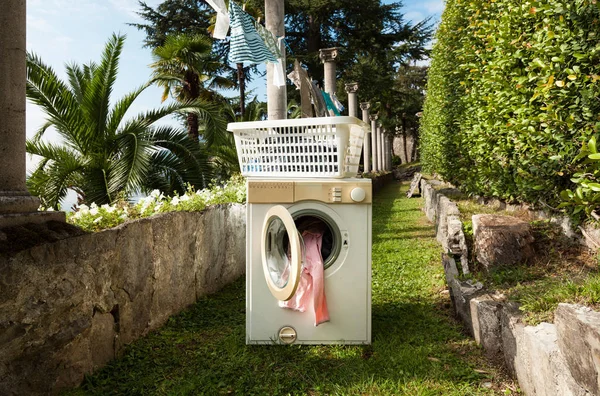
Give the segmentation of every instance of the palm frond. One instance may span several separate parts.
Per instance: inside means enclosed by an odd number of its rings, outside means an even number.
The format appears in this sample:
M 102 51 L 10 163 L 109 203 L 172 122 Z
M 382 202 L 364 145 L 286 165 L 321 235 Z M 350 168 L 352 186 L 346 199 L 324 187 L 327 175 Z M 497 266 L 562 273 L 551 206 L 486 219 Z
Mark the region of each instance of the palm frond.
M 56 129 L 58 133 L 62 135 L 65 140 L 69 141 L 75 146 L 84 152 L 84 147 L 82 142 L 74 131 L 80 129 L 83 124 L 83 119 L 81 110 L 73 93 L 65 83 L 60 80 L 52 68 L 44 63 L 37 55 L 28 52 L 27 57 L 27 73 L 26 94 L 28 99 L 35 104 L 41 107 L 48 117 L 47 122 L 53 125 Z
M 135 90 L 127 94 L 116 103 L 110 111 L 110 113 L 108 117 L 107 126 L 106 128 L 109 136 L 113 136 L 117 134 L 117 130 L 122 122 L 127 112 L 135 100 L 149 87 L 151 83 L 149 82 L 139 87 Z
M 110 96 L 116 79 L 118 69 L 119 59 L 124 44 L 125 36 L 113 34 L 106 44 L 104 50 L 100 64 L 94 68 L 89 68 L 92 73 L 92 78 L 86 91 L 82 106 L 86 115 L 86 121 L 89 126 L 84 137 L 88 143 L 96 145 L 107 139 L 106 130 L 109 113 Z
M 80 157 L 66 148 L 42 142 L 35 143 L 31 141 L 27 142 L 28 152 L 34 154 L 42 156 L 44 158 L 30 175 L 27 180 L 27 184 L 29 191 L 40 198 L 44 206 L 49 207 L 57 208 L 61 200 L 66 196 L 68 188 L 72 187 L 75 183 L 81 171 L 85 166 Z
M 116 138 L 116 146 L 115 157 L 113 158 L 109 167 L 108 186 L 108 192 L 111 199 L 114 199 L 119 192 L 124 192 L 127 194 L 138 189 L 143 186 L 145 177 L 150 167 L 152 149 L 149 128 L 143 127 L 136 129 L 132 128 L 120 133 Z

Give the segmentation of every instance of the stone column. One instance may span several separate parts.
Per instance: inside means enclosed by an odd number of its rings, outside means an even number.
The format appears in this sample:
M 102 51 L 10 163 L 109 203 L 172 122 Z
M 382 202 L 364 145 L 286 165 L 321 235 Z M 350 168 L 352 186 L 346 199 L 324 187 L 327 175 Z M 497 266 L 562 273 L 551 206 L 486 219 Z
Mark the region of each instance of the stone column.
M 372 171 L 376 172 L 379 170 L 378 163 L 378 153 L 377 151 L 378 141 L 377 137 L 378 133 L 377 123 L 378 115 L 374 114 L 370 116 L 371 124 L 371 137 L 372 167 Z
M 371 172 L 371 166 L 370 162 L 371 158 L 371 133 L 366 132 L 364 137 L 363 150 L 363 165 L 365 174 Z M 362 111 L 362 118 L 363 122 L 369 124 L 369 114 L 370 102 L 363 102 L 359 104 Z
M 287 119 L 287 90 L 286 85 L 278 87 L 273 84 L 275 66 L 271 63 L 267 63 L 266 67 L 267 73 L 267 111 L 269 120 Z M 270 31 L 275 37 L 285 37 L 284 20 L 284 0 L 265 0 L 265 23 L 266 29 Z M 285 46 L 281 45 L 280 48 L 282 55 L 282 61 L 284 65 L 284 75 L 285 73 Z
M 336 59 L 338 55 L 338 48 L 330 48 L 326 49 L 319 49 L 319 57 L 321 61 L 324 65 L 324 91 L 331 95 L 336 93 Z
M 377 125 L 377 156 L 378 168 L 379 172 L 384 170 L 383 161 L 383 130 L 381 124 Z
M 386 137 L 386 162 L 387 164 L 386 169 L 389 171 L 393 170 L 392 169 L 392 139 L 389 133 Z
M 18 225 L 30 222 L 42 222 L 52 219 L 64 221 L 64 213 L 49 212 L 49 216 L 42 212 L 36 212 L 40 204 L 39 199 L 30 195 L 26 187 L 26 137 L 25 120 L 26 98 L 25 94 L 26 78 L 26 0 L 3 0 L 0 15 L 0 228 Z
M 348 116 L 358 117 L 357 110 L 357 95 L 356 93 L 358 89 L 358 84 L 355 82 L 351 83 L 345 84 L 345 89 L 348 96 Z

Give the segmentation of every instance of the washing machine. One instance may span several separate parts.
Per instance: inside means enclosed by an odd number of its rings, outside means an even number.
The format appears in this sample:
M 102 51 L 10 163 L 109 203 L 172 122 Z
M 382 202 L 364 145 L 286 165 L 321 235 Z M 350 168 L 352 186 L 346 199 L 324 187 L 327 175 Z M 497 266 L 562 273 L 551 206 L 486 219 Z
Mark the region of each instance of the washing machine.
M 247 179 L 246 322 L 246 344 L 369 344 L 371 340 L 371 263 L 372 189 L 370 179 L 347 178 L 346 179 Z M 290 299 L 297 290 L 304 265 L 302 227 L 308 223 L 319 223 L 324 230 L 320 249 L 324 267 L 324 288 L 330 320 L 315 327 L 315 314 L 311 308 L 301 312 L 281 307 L 281 302 Z

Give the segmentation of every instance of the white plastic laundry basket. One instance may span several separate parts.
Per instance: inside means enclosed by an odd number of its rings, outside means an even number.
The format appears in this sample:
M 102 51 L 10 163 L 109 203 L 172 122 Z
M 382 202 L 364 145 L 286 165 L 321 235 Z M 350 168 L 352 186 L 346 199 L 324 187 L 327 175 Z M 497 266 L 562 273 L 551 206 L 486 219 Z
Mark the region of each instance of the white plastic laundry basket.
M 367 124 L 354 117 L 342 116 L 266 121 L 229 123 L 227 129 L 234 134 L 238 157 L 242 174 L 248 177 L 325 177 L 340 178 L 356 176 L 357 172 Z

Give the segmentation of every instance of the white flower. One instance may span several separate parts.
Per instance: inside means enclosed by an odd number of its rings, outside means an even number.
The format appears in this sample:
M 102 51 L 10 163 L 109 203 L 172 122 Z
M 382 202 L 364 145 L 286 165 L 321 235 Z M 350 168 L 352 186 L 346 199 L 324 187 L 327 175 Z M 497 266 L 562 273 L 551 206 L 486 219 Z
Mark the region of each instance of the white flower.
M 99 211 L 98 207 L 93 204 L 92 204 L 91 208 L 89 212 L 92 216 L 96 216 L 99 212 Z
M 175 206 L 179 204 L 180 200 L 179 197 L 175 196 L 174 196 L 171 201 L 171 204 Z
M 90 207 L 92 209 L 98 208 L 97 207 L 97 206 L 95 202 L 93 202 Z
M 185 201 L 183 202 L 190 200 L 190 197 L 186 194 L 184 194 L 184 195 L 180 197 L 180 201 Z
M 45 210 L 49 212 L 55 211 L 54 210 L 54 208 L 52 207 L 50 207 Z
M 115 211 L 116 209 L 116 207 L 106 204 L 105 204 L 100 207 L 108 213 L 111 213 Z
M 86 213 L 85 212 L 89 211 L 89 207 L 87 205 L 83 204 L 78 207 L 78 211 L 82 212 Z
M 102 220 L 102 216 L 101 216 L 97 218 L 93 221 L 94 224 L 95 222 L 95 224 L 100 222 Z
M 162 203 L 158 203 L 154 208 L 154 212 L 159 212 L 162 206 Z
M 159 191 L 161 190 L 156 189 L 154 190 L 150 193 L 150 197 L 155 198 L 157 198 L 161 196 L 163 194 Z

